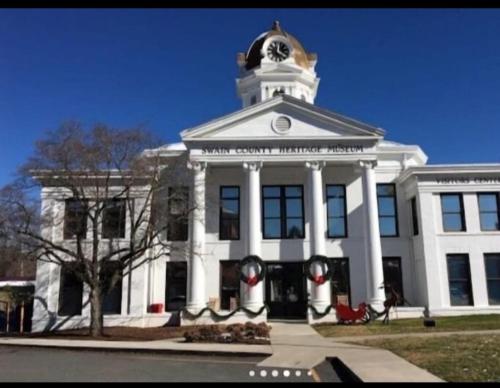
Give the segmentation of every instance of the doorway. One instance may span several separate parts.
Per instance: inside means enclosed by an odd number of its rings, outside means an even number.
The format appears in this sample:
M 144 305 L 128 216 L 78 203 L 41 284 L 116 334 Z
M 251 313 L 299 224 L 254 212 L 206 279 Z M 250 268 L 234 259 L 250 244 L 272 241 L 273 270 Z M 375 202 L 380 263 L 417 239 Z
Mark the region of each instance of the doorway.
M 269 308 L 268 318 L 273 319 L 305 319 L 307 314 L 307 306 L 306 279 L 303 273 L 303 262 L 293 263 L 267 263 L 266 290 L 266 302 Z

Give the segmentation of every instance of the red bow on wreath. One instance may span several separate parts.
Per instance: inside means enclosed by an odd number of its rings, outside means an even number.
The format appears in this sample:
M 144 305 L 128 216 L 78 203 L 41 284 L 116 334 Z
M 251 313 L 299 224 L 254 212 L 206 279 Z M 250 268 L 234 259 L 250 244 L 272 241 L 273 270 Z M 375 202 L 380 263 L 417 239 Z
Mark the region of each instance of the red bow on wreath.
M 318 284 L 320 284 L 320 285 L 325 283 L 325 277 L 322 275 L 317 275 L 315 276 L 314 277 L 314 282 Z
M 258 282 L 258 277 L 256 276 L 250 276 L 248 279 L 247 284 L 250 286 L 255 286 Z

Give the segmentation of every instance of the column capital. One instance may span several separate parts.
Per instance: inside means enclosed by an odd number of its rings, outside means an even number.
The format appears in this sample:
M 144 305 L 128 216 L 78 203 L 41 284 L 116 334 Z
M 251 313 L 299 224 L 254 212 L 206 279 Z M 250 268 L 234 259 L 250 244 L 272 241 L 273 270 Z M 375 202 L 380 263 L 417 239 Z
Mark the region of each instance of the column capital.
M 187 164 L 187 168 L 197 172 L 205 171 L 207 166 L 207 163 L 205 162 L 193 161 L 188 161 Z
M 359 160 L 358 162 L 358 166 L 362 168 L 371 169 L 375 168 L 378 164 L 378 161 L 376 160 Z
M 243 164 L 243 168 L 246 170 L 253 171 L 257 171 L 261 169 L 263 165 L 262 161 L 259 161 L 255 162 L 244 162 Z
M 322 170 L 323 166 L 324 168 L 326 164 L 324 161 L 308 161 L 305 163 L 305 167 L 314 170 Z

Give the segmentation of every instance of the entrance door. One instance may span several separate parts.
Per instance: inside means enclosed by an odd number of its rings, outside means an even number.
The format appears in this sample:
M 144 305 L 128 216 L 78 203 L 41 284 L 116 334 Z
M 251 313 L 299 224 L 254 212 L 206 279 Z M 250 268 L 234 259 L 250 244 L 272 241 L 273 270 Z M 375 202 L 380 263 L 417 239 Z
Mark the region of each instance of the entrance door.
M 266 301 L 269 308 L 269 318 L 296 319 L 302 319 L 306 318 L 307 299 L 306 292 L 306 280 L 303 274 L 303 263 L 267 263 L 266 290 Z

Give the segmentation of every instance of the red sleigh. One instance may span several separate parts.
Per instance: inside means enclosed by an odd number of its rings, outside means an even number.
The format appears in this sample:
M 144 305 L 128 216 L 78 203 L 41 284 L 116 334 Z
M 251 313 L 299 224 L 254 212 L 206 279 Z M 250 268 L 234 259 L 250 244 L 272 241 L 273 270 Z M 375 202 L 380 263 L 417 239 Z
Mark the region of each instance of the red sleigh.
M 369 311 L 368 310 L 368 306 L 364 303 L 358 304 L 358 308 L 356 311 L 348 306 L 341 304 L 336 304 L 336 310 L 338 321 L 338 323 L 343 324 L 352 324 L 357 322 L 355 321 L 360 321 L 363 323 L 367 323 L 370 319 Z

